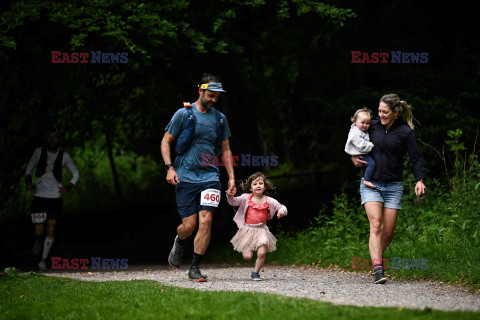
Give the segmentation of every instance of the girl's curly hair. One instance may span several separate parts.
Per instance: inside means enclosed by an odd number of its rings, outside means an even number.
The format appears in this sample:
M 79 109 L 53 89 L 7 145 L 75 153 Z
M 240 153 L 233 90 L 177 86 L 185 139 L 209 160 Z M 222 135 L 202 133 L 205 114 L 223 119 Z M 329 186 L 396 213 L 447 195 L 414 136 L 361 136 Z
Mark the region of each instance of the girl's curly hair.
M 267 190 L 274 190 L 275 188 L 273 185 L 262 172 L 257 172 L 249 176 L 249 177 L 246 181 L 242 181 L 241 183 L 241 187 L 243 191 L 247 193 L 250 192 L 251 185 L 253 181 L 260 177 L 263 179 L 265 187 L 265 194 L 268 194 Z

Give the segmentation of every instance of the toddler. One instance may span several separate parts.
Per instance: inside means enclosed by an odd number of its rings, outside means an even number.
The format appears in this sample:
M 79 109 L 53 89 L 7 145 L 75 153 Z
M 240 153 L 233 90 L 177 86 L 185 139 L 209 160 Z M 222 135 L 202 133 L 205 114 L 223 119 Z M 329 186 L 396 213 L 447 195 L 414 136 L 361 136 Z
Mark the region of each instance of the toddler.
M 345 152 L 351 156 L 362 155 L 362 160 L 367 162 L 365 171 L 363 184 L 371 188 L 376 188 L 374 184 L 370 181 L 375 170 L 375 162 L 372 157 L 367 155 L 372 150 L 374 146 L 369 137 L 368 130 L 370 126 L 371 116 L 371 110 L 365 108 L 357 110 L 351 119 L 352 123 L 348 136 L 348 138 L 345 147 Z
M 266 225 L 266 219 L 272 219 L 276 212 L 279 219 L 287 214 L 287 208 L 276 200 L 264 194 L 267 189 L 273 189 L 273 186 L 263 173 L 257 172 L 249 177 L 241 186 L 244 192 L 250 191 L 252 193 L 245 193 L 237 197 L 227 195 L 227 200 L 230 205 L 239 207 L 233 220 L 237 223 L 239 230 L 231 240 L 235 250 L 242 253 L 244 260 L 251 260 L 253 256 L 253 252 L 257 250 L 257 258 L 254 271 L 251 275 L 252 280 L 258 281 L 262 280 L 259 274 L 260 270 L 264 264 L 266 253 L 271 252 L 276 250 L 276 239 Z

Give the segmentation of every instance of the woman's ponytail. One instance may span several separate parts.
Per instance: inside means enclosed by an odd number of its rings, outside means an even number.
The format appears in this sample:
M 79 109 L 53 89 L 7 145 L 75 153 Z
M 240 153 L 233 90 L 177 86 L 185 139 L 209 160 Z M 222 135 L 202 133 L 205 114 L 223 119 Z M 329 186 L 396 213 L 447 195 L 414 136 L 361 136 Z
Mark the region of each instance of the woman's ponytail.
M 390 107 L 393 112 L 398 111 L 402 118 L 408 125 L 411 129 L 414 129 L 412 107 L 405 101 L 401 101 L 398 96 L 399 95 L 393 94 L 388 94 L 383 96 L 380 100 L 380 102 L 382 102 L 386 104 Z
M 403 120 L 408 124 L 411 129 L 414 129 L 413 120 L 412 107 L 405 101 L 400 101 L 401 106 L 399 110 Z

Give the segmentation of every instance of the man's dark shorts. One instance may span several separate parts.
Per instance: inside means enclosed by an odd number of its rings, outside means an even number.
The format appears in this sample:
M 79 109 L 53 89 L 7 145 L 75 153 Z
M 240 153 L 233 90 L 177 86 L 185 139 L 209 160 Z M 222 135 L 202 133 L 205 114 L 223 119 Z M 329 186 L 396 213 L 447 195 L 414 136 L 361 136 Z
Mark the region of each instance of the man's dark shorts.
M 46 213 L 47 215 L 46 219 L 57 220 L 62 212 L 63 200 L 62 198 L 50 198 L 34 197 L 31 206 L 31 214 Z
M 220 191 L 222 184 L 218 181 L 207 181 L 209 182 L 195 183 L 181 182 L 175 187 L 177 208 L 180 215 L 182 219 L 193 215 L 197 213 L 202 210 L 207 210 L 213 213 L 218 209 L 216 207 L 210 206 L 200 205 L 200 199 L 202 191 L 209 189 L 215 189 Z

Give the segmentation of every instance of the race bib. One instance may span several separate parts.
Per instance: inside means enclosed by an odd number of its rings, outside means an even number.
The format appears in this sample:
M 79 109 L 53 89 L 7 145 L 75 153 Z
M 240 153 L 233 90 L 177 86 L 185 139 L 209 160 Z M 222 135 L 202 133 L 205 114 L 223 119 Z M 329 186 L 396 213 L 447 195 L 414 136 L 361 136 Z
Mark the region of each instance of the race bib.
M 40 213 L 33 213 L 31 214 L 32 222 L 37 224 L 45 222 L 47 216 L 48 215 L 44 212 Z
M 207 206 L 218 207 L 220 200 L 220 190 L 214 189 L 207 189 L 203 191 L 202 191 L 201 195 L 200 204 L 203 206 Z

